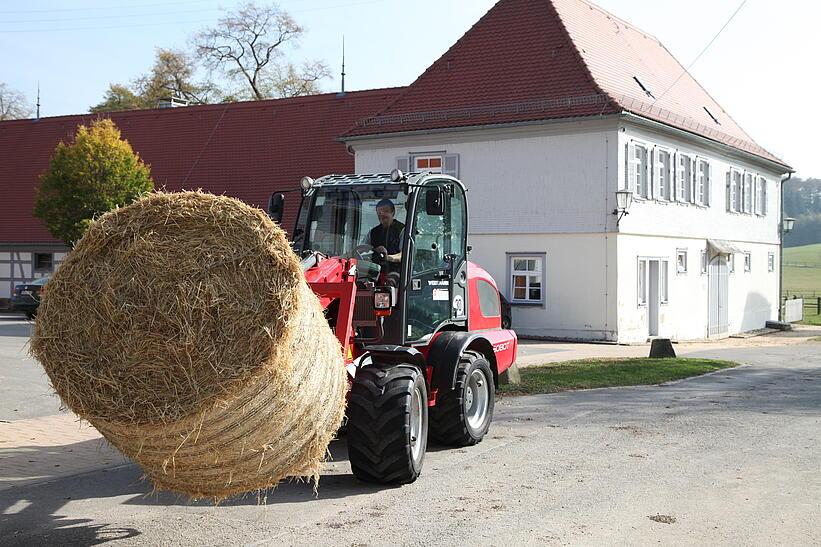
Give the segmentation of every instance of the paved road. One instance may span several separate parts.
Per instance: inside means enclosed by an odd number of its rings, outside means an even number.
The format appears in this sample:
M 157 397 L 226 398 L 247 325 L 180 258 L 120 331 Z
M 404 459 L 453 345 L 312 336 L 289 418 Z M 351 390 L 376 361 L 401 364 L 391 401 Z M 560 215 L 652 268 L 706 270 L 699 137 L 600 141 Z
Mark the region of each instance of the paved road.
M 821 543 L 821 343 L 808 342 L 786 346 L 712 350 L 711 355 L 743 362 L 743 367 L 663 386 L 593 390 L 501 400 L 490 436 L 476 448 L 430 451 L 422 477 L 416 483 L 399 488 L 377 488 L 354 481 L 345 458 L 344 440 L 332 446 L 336 461 L 329 465 L 316 497 L 308 484 L 286 484 L 267 494 L 267 505 L 259 506 L 254 496 L 213 507 L 151 492 L 134 466 L 126 465 L 0 492 L 0 544 L 93 544 L 119 539 L 119 544 L 437 544 L 589 544 L 616 543 L 805 545 Z
M 39 363 L 28 356 L 28 341 L 33 324 L 20 315 L 2 313 L 0 317 L 0 400 L 0 420 L 17 420 L 52 415 L 58 411 L 60 405 L 59 400 L 53 393 L 48 383 L 48 379 Z

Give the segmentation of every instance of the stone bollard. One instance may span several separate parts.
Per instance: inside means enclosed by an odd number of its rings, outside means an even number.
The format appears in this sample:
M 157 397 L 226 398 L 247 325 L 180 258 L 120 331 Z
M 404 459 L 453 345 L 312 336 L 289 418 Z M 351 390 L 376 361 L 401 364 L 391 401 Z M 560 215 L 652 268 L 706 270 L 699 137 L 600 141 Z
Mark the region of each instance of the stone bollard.
M 676 354 L 674 350 L 670 339 L 664 338 L 658 338 L 652 340 L 649 358 L 675 358 Z

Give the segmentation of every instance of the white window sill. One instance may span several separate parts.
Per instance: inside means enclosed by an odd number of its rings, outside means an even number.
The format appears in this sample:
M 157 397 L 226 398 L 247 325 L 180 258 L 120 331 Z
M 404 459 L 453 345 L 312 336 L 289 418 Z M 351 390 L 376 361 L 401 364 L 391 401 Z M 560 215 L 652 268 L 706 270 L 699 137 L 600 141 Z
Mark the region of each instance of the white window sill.
M 512 306 L 535 307 L 544 307 L 544 302 L 538 301 L 528 301 L 510 300 L 509 303 Z

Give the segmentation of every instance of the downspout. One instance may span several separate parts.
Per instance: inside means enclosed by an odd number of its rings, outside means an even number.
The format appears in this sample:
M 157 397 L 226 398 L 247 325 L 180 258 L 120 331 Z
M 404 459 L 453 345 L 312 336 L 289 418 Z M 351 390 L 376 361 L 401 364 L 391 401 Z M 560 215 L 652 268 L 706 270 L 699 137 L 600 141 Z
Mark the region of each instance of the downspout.
M 791 179 L 792 172 L 789 172 L 786 178 L 781 180 L 780 195 L 780 215 L 778 228 L 779 230 L 779 277 L 777 301 L 778 303 L 778 320 L 783 320 L 782 291 L 783 293 L 783 246 L 784 232 L 783 228 L 784 214 L 784 184 Z

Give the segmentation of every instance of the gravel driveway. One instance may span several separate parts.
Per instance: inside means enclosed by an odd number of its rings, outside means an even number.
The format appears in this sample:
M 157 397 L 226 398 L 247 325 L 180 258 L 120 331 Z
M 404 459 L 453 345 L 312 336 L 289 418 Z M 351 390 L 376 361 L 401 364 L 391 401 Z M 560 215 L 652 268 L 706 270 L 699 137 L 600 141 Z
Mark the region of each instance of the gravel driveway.
M 821 343 L 807 342 L 801 344 L 716 350 L 710 355 L 746 363 L 741 367 L 664 386 L 605 389 L 501 399 L 490 437 L 475 447 L 457 450 L 430 449 L 422 477 L 414 484 L 398 488 L 377 488 L 354 481 L 345 457 L 344 441 L 333 445 L 336 462 L 329 465 L 316 497 L 308 484 L 287 484 L 267 494 L 267 505 L 258 506 L 256 498 L 234 501 L 216 508 L 150 492 L 136 467 L 129 465 L 0 492 L 0 544 L 87 544 L 120 538 L 119 544 L 469 544 L 601 544 L 605 543 L 676 544 L 819 544 L 821 533 Z

